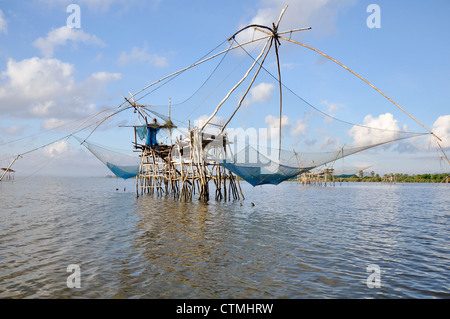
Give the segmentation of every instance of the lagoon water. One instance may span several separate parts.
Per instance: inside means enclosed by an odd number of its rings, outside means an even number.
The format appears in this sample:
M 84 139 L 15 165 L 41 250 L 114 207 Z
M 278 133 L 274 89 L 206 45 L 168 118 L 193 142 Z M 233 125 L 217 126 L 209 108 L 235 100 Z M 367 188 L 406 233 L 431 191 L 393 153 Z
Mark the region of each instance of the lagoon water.
M 241 183 L 246 200 L 226 202 L 180 202 L 169 198 L 158 198 L 147 195 L 136 198 L 134 180 L 125 181 L 111 178 L 33 178 L 0 182 L 0 298 L 296 298 L 450 298 L 450 186 L 443 184 L 404 184 L 344 183 L 331 187 L 301 186 L 294 182 L 286 182 L 276 186 L 254 187 Z M 72 275 L 66 268 L 73 264 L 80 266 L 80 288 L 68 288 L 67 279 Z

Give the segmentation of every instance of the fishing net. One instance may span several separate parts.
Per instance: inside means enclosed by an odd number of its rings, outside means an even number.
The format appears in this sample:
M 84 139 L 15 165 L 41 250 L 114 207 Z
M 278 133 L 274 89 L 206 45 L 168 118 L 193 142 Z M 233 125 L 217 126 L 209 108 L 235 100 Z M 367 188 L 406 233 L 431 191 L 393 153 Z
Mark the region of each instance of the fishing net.
M 359 172 L 362 172 L 370 168 L 372 166 L 364 166 L 360 167 L 351 167 L 334 169 L 334 176 L 340 178 L 346 178 L 354 176 L 359 174 Z
M 80 138 L 76 137 L 76 139 L 86 147 L 89 151 L 109 168 L 111 172 L 118 177 L 123 179 L 127 179 L 135 177 L 139 172 L 139 167 L 140 159 L 135 155 L 127 154 L 117 151 L 112 150 L 112 148 L 108 147 L 102 146 L 96 143 L 84 141 Z
M 335 151 L 311 153 L 301 153 L 294 150 L 290 151 L 258 146 L 256 148 L 250 145 L 245 146 L 244 149 L 231 156 L 232 152 L 228 152 L 229 156 L 222 152 L 222 157 L 211 156 L 211 159 L 218 163 L 246 181 L 253 186 L 268 184 L 277 185 L 282 182 L 290 179 L 300 174 L 305 173 L 329 163 L 333 163 L 340 159 L 389 142 L 384 142 L 377 145 L 368 145 L 359 147 L 345 148 Z M 341 177 L 354 175 L 357 171 L 342 170 L 336 176 Z M 402 138 L 407 138 L 412 136 Z
M 151 118 L 158 118 L 176 125 L 165 130 L 165 141 L 161 130 L 150 131 L 145 127 L 137 128 L 137 134 L 144 144 L 155 147 L 164 140 L 167 145 L 179 144 L 184 154 L 174 154 L 174 160 L 192 161 L 198 163 L 203 160 L 216 162 L 254 186 L 266 184 L 278 184 L 300 174 L 366 150 L 379 147 L 388 152 L 397 153 L 402 148 L 415 148 L 412 144 L 400 141 L 429 134 L 413 132 L 418 128 L 407 125 L 417 125 L 401 108 L 392 107 L 394 102 L 367 81 L 335 60 L 316 50 L 305 50 L 306 46 L 300 47 L 300 53 L 294 53 L 291 42 L 278 48 L 291 47 L 279 54 L 289 62 L 279 65 L 278 55 L 270 51 L 270 36 L 255 34 L 249 38 L 237 36 L 225 41 L 192 65 L 152 83 L 133 95 L 133 107 Z M 132 165 L 124 164 L 109 153 L 102 155 L 104 149 L 85 143 L 86 147 L 117 175 L 123 178 L 135 176 L 139 172 L 137 155 Z M 172 140 L 175 128 L 182 135 Z M 161 115 L 168 110 L 172 112 L 173 117 Z M 186 156 L 192 153 L 194 157 Z

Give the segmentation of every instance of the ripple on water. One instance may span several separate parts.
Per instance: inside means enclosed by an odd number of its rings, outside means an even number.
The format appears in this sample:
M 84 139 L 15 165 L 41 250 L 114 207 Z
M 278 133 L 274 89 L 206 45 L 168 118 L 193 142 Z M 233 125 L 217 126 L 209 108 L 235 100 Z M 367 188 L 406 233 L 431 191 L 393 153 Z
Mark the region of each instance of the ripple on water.
M 0 213 L 0 298 L 308 298 L 448 298 L 450 289 L 447 277 L 450 248 L 448 222 L 450 216 L 448 188 L 429 185 L 378 185 L 350 184 L 325 188 L 300 186 L 294 183 L 285 183 L 278 186 L 256 187 L 241 185 L 246 195 L 246 201 L 201 203 L 195 200 L 186 204 L 167 197 L 157 198 L 146 196 L 135 198 L 133 182 L 99 178 L 73 179 L 33 179 L 32 183 L 15 182 L 1 185 L 0 198 L 4 207 Z M 66 286 L 68 264 L 80 264 L 82 289 L 70 289 Z M 382 288 L 370 290 L 366 284 L 369 264 L 380 265 Z

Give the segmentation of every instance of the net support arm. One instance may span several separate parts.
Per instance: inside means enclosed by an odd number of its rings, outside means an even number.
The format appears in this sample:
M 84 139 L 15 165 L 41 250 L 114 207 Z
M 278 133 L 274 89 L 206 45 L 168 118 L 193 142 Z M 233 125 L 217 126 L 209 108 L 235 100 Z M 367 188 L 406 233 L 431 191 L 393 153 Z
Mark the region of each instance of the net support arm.
M 218 112 L 220 108 L 230 96 L 242 83 L 248 76 L 255 66 L 260 58 L 263 56 L 266 46 L 264 48 L 247 71 L 243 77 L 241 79 L 228 93 L 219 104 L 211 115 L 205 122 L 200 129 L 203 130 L 206 126 L 217 113 Z M 273 39 L 269 38 L 266 43 L 267 44 Z
M 2 180 L 7 173 L 8 171 L 9 173 L 10 169 L 15 162 L 22 156 L 20 155 L 18 155 L 18 156 L 14 158 L 14 159 L 10 164 L 5 170 L 1 177 L 0 176 L 0 181 L 2 181 Z
M 367 80 L 340 62 L 323 52 L 303 43 L 284 37 L 280 36 L 278 37 L 282 39 L 302 46 L 320 54 L 330 60 L 334 62 L 348 71 L 359 78 L 370 86 L 396 106 L 405 113 L 426 130 L 440 141 L 443 140 L 438 137 L 433 132 L 420 122 L 403 108 L 397 103 L 380 90 Z M 264 32 L 263 30 L 260 31 Z

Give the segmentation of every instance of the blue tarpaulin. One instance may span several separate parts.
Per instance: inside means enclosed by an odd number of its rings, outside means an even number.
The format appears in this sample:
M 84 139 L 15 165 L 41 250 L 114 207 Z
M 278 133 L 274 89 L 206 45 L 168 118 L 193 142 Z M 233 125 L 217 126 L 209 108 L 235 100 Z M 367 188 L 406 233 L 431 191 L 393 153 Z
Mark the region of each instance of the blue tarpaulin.
M 152 127 L 147 127 L 147 133 L 145 145 L 148 146 L 153 147 L 157 147 L 158 145 L 158 143 L 156 139 L 156 136 L 160 129 L 158 126 L 158 128 Z

